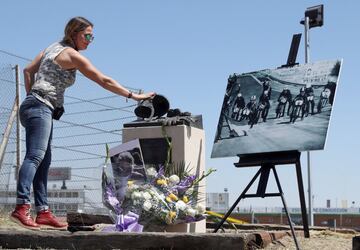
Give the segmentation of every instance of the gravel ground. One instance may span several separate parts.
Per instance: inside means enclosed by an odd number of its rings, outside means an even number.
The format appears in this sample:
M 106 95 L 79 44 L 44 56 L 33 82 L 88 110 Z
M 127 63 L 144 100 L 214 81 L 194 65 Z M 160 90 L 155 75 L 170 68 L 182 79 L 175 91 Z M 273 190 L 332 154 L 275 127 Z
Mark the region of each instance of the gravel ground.
M 346 233 L 341 233 L 329 231 L 310 231 L 310 238 L 297 237 L 300 249 L 305 250 L 352 250 L 352 238 L 357 235 Z M 275 250 L 296 249 L 295 244 L 293 238 L 289 236 L 285 236 L 278 241 L 271 244 L 264 249 L 269 250 Z

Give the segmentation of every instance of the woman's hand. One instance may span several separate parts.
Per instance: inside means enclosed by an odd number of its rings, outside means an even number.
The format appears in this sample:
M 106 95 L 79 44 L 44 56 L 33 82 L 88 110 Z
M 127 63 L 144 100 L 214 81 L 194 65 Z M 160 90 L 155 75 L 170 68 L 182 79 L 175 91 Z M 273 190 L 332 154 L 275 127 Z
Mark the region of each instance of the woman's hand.
M 135 93 L 132 93 L 132 99 L 136 100 L 137 101 L 148 99 L 153 97 L 157 94 L 154 92 L 150 92 L 148 93 L 139 94 Z

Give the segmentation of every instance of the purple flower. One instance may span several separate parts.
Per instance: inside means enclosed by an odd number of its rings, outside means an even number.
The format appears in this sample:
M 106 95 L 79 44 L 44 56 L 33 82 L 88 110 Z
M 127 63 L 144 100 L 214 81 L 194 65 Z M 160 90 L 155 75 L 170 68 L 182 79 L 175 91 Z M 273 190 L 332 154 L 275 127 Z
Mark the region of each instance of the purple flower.
M 179 194 L 181 194 L 185 193 L 187 189 L 189 189 L 192 185 L 195 179 L 196 179 L 196 175 L 189 175 L 191 176 L 187 176 L 176 185 L 175 187 L 177 190 Z
M 111 184 L 107 184 L 105 187 L 104 199 L 106 203 L 112 207 L 116 213 L 116 214 L 120 214 L 122 211 L 120 203 L 116 197 L 115 195 L 115 191 L 112 185 Z
M 165 174 L 165 167 L 164 166 L 160 166 L 158 173 L 157 172 L 156 178 L 163 177 Z

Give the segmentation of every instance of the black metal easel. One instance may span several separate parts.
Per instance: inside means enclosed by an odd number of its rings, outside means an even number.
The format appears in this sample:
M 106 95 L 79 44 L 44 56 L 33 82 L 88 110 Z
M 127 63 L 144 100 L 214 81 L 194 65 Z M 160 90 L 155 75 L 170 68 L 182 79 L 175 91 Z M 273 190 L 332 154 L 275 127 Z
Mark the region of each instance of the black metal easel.
M 278 165 L 291 164 L 295 164 L 296 168 L 297 179 L 301 210 L 304 235 L 306 239 L 310 237 L 309 231 L 308 218 L 307 216 L 301 168 L 300 159 L 300 151 L 285 151 L 283 152 L 278 152 L 262 153 L 242 155 L 238 155 L 240 158 L 238 163 L 233 163 L 237 167 L 245 167 L 260 166 L 260 168 L 238 198 L 219 223 L 214 231 L 216 233 L 227 219 L 240 201 L 241 199 L 250 198 L 260 198 L 280 196 L 288 219 L 289 224 L 297 250 L 299 247 L 292 222 L 289 214 L 279 178 L 277 174 L 275 166 Z M 287 60 L 287 64 L 281 66 L 280 68 L 292 67 L 298 64 L 296 60 L 301 37 L 301 34 L 294 34 L 292 40 Z M 273 173 L 278 187 L 278 193 L 266 193 L 267 185 L 271 169 Z M 259 176 L 260 177 L 256 194 L 246 194 L 252 185 Z
M 308 220 L 307 218 L 305 200 L 301 169 L 300 160 L 300 152 L 296 151 L 287 151 L 283 152 L 264 153 L 245 155 L 240 155 L 240 162 L 233 164 L 237 167 L 242 167 L 261 166 L 260 168 L 253 178 L 217 226 L 214 232 L 217 232 L 235 208 L 241 199 L 250 198 L 260 198 L 280 196 L 288 219 L 290 228 L 297 248 L 299 248 L 295 233 L 287 207 L 280 182 L 275 166 L 277 165 L 290 164 L 295 164 L 296 168 L 298 188 L 299 193 L 304 234 L 306 238 L 310 238 L 309 231 Z M 279 192 L 277 193 L 266 193 L 267 185 L 271 169 L 273 171 Z M 259 176 L 260 177 L 256 194 L 246 194 L 252 185 Z

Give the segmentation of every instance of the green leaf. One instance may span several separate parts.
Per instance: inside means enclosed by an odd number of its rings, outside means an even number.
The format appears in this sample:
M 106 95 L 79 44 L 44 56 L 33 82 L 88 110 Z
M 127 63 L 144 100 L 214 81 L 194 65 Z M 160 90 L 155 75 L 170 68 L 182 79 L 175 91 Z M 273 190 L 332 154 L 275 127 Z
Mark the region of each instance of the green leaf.
M 208 176 L 212 173 L 217 171 L 216 169 L 210 168 L 205 175 L 204 171 L 202 175 L 202 176 L 198 178 L 194 181 L 193 185 L 197 185 L 201 180 Z
M 109 159 L 110 159 L 109 152 L 109 146 L 110 145 L 106 144 L 106 153 L 105 164 L 107 164 Z

